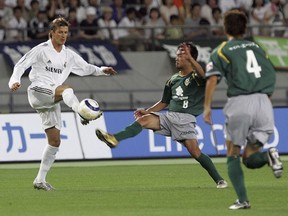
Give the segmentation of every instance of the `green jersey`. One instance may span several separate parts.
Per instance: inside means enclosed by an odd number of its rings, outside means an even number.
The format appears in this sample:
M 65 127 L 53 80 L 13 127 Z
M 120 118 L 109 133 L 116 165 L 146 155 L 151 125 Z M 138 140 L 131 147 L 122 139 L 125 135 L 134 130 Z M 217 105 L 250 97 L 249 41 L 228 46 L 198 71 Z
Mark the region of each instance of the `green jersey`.
M 256 93 L 264 93 L 271 96 L 274 90 L 276 78 L 275 71 L 270 61 L 261 47 L 253 42 L 242 39 L 234 39 L 223 43 L 214 50 L 211 55 L 210 61 L 207 65 L 206 70 L 206 77 L 216 75 L 220 77 L 220 79 L 225 76 L 228 87 L 226 96 L 231 97 L 239 95 L 244 95 Z
M 188 113 L 196 116 L 200 115 L 203 111 L 204 96 L 205 90 L 205 79 L 200 77 L 194 72 L 193 72 L 183 77 L 178 74 L 178 73 L 173 75 L 166 83 L 161 102 L 169 104 L 169 111 L 176 112 L 184 113 Z

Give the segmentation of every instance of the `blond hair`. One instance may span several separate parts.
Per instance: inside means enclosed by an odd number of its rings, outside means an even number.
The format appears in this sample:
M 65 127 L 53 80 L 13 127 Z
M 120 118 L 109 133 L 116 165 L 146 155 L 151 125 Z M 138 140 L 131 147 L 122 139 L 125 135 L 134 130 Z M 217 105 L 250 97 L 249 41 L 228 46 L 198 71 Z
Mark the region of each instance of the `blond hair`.
M 62 17 L 57 17 L 59 18 L 55 18 L 50 24 L 50 30 L 55 32 L 59 27 L 64 27 L 62 26 L 67 27 L 65 26 L 69 27 L 70 25 L 70 24 L 66 19 Z M 52 36 L 50 31 L 49 36 L 50 39 Z

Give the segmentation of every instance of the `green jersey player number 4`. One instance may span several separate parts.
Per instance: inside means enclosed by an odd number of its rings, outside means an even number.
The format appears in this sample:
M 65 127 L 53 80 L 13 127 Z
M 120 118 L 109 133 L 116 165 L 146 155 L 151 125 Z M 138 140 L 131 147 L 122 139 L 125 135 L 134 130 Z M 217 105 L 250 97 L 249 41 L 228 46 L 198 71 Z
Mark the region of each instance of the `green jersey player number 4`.
M 275 80 L 275 73 L 271 73 L 270 71 L 274 71 L 274 69 L 263 50 L 260 46 L 253 42 L 242 39 L 238 40 L 232 40 L 227 42 L 223 42 L 218 48 L 214 50 L 211 56 L 211 62 L 207 66 L 206 76 L 209 76 L 213 74 L 218 74 L 220 79 L 225 76 L 228 87 L 227 96 L 229 97 L 254 93 L 264 93 L 270 96 L 274 90 Z
M 268 140 L 274 130 L 274 120 L 272 104 L 270 100 L 275 87 L 275 71 L 267 56 L 262 48 L 254 42 L 243 39 L 247 25 L 247 17 L 243 12 L 236 10 L 232 10 L 225 13 L 224 18 L 224 26 L 228 41 L 221 44 L 212 52 L 209 63 L 206 68 L 206 75 L 207 79 L 206 83 L 203 118 L 206 123 L 211 124 L 211 107 L 212 99 L 217 83 L 224 77 L 228 86 L 227 91 L 228 100 L 223 109 L 225 116 L 225 135 L 227 150 L 227 162 L 228 174 L 237 196 L 237 201 L 228 208 L 232 210 L 243 209 L 250 209 L 250 205 L 244 181 L 244 174 L 241 167 L 240 158 L 242 154 L 242 162 L 246 167 L 251 169 L 260 168 L 267 164 L 271 167 L 276 178 L 281 177 L 283 168 L 277 149 L 274 146 L 266 151 L 262 151 L 264 145 Z

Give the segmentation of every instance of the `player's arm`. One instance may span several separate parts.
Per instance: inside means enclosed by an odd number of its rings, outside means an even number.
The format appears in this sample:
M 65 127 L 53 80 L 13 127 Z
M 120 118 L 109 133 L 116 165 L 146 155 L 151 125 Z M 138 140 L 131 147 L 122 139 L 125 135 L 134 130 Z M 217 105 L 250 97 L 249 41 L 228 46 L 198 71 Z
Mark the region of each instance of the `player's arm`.
M 158 112 L 162 110 L 168 106 L 168 104 L 163 102 L 161 100 L 159 101 L 152 106 L 145 110 L 148 111 L 149 113 L 152 112 Z
M 192 56 L 190 61 L 192 65 L 193 65 L 196 72 L 199 76 L 204 77 L 205 77 L 205 73 L 201 65 L 195 60 L 194 61 L 194 57 L 193 59 Z
M 189 48 L 186 44 L 183 44 L 182 47 L 182 54 L 186 55 L 186 59 L 191 63 L 196 72 L 200 77 L 204 77 L 205 75 L 205 73 L 201 65 L 192 57 L 190 53 Z
M 13 72 L 9 80 L 8 85 L 9 87 L 13 92 L 18 90 L 21 86 L 21 78 L 25 71 L 30 67 L 36 62 L 38 61 L 37 58 L 38 55 L 41 49 L 39 46 L 37 46 L 35 47 L 24 55 L 16 64 L 13 69 Z
M 203 116 L 204 120 L 207 124 L 212 124 L 211 113 L 211 108 L 212 100 L 215 90 L 218 81 L 218 77 L 215 75 L 208 77 L 206 83 L 205 91 L 204 108 Z
M 137 118 L 143 115 L 148 114 L 152 112 L 158 112 L 162 110 L 168 106 L 169 105 L 165 103 L 160 100 L 161 101 L 159 101 L 150 107 L 146 109 L 142 108 L 144 109 L 137 109 L 134 113 L 134 117 Z
M 113 69 L 115 68 L 109 67 L 103 67 L 105 66 L 99 68 L 104 72 L 102 73 L 104 73 L 108 75 L 114 75 L 118 73 Z
M 221 74 L 217 66 L 217 62 L 219 61 L 219 58 L 215 51 L 211 56 L 210 61 L 206 66 L 206 84 L 205 89 L 204 106 L 203 117 L 204 121 L 208 124 L 212 124 L 211 113 L 211 109 L 212 99 L 217 85 L 221 79 Z
M 223 42 L 216 50 L 217 51 L 213 51 L 210 58 L 210 62 L 206 65 L 206 71 L 205 75 L 207 80 L 206 83 L 205 91 L 204 108 L 203 116 L 204 120 L 207 124 L 212 124 L 211 113 L 211 109 L 212 99 L 217 85 L 220 81 L 222 77 L 221 68 L 222 68 L 220 62 L 228 64 L 229 62 L 228 58 L 222 53 L 223 46 L 224 47 L 226 43 L 227 42 Z
M 165 87 L 163 93 L 162 99 L 160 100 L 150 107 L 146 109 L 139 109 L 134 112 L 134 117 L 136 118 L 146 114 L 148 114 L 152 112 L 158 112 L 162 110 L 168 106 L 172 96 L 171 93 L 171 82 L 172 81 L 168 80 L 165 85 Z
M 90 64 L 84 60 L 81 56 L 72 51 L 71 52 L 71 53 L 73 56 L 74 61 L 73 62 L 72 72 L 80 76 L 86 76 L 91 75 L 95 76 L 108 75 L 115 75 L 117 72 L 111 67 L 107 67 L 105 66 L 99 67 L 95 65 Z

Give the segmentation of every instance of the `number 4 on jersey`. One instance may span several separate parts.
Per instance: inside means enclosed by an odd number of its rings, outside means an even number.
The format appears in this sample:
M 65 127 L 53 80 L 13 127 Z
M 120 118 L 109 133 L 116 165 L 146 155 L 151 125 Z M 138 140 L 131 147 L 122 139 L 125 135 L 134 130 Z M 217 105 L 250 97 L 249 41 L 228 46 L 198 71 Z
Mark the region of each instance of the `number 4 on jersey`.
M 261 68 L 258 63 L 254 53 L 252 50 L 247 50 L 246 53 L 247 59 L 246 68 L 249 73 L 254 73 L 254 74 L 256 78 L 260 78 L 261 76 L 261 74 L 260 73 L 262 69 Z

